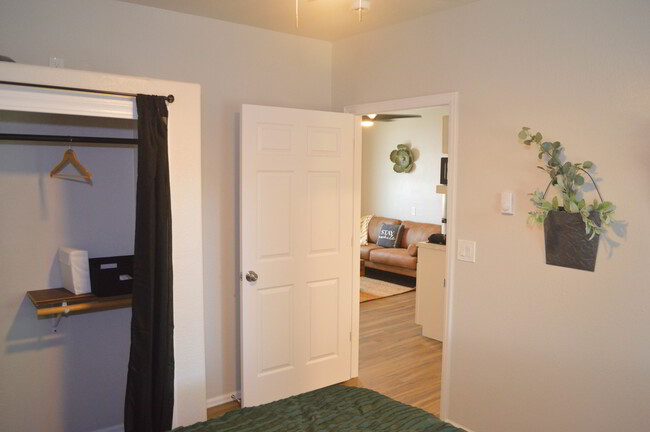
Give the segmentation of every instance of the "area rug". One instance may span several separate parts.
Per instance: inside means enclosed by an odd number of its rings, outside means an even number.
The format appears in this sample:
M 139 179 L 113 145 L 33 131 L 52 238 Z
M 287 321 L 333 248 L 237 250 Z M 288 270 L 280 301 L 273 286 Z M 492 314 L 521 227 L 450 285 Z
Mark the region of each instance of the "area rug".
M 174 432 L 302 432 L 308 431 L 321 432 L 459 432 L 464 431 L 442 421 L 426 411 L 401 403 L 368 389 L 336 385 L 256 407 L 241 409 L 229 412 L 219 418 L 185 427 L 174 429 Z
M 360 286 L 360 302 L 362 303 L 368 301 L 405 293 L 414 290 L 415 288 L 404 286 L 381 280 L 367 277 L 361 277 Z

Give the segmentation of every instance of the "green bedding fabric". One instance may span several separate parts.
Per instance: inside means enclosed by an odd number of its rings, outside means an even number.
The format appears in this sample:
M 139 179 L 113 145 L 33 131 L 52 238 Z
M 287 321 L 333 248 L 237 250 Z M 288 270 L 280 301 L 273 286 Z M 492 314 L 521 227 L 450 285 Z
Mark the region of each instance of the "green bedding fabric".
M 260 406 L 232 411 L 219 418 L 185 427 L 177 428 L 174 432 L 324 432 L 381 432 L 385 431 L 398 432 L 459 432 L 463 430 L 442 421 L 433 415 L 422 410 L 393 400 L 376 392 L 367 389 L 336 385 Z

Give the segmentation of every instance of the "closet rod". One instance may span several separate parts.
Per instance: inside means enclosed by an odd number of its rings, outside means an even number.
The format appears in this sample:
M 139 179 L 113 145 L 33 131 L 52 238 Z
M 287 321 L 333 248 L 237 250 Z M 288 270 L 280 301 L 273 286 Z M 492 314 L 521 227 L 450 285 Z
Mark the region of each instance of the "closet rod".
M 4 133 L 0 133 L 0 140 L 21 141 L 57 142 L 76 143 L 86 143 L 109 144 L 117 144 L 138 145 L 138 138 L 124 138 L 76 136 L 52 135 L 15 134 Z
M 1 84 L 32 87 L 39 88 L 53 89 L 62 90 L 75 91 L 99 94 L 133 97 L 137 94 L 123 92 L 103 91 L 91 89 L 76 88 L 72 87 L 57 86 L 37 84 L 29 83 L 25 83 L 6 81 L 0 81 L 0 85 Z M 169 103 L 173 103 L 175 99 L 174 95 L 169 95 L 164 98 Z

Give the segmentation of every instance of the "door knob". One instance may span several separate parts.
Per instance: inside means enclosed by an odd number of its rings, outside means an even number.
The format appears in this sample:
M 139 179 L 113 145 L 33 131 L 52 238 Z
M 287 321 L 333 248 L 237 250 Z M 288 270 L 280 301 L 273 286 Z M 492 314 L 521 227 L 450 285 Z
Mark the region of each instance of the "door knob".
M 253 282 L 257 281 L 258 277 L 257 273 L 253 271 L 248 271 L 246 275 L 246 280 L 249 282 Z

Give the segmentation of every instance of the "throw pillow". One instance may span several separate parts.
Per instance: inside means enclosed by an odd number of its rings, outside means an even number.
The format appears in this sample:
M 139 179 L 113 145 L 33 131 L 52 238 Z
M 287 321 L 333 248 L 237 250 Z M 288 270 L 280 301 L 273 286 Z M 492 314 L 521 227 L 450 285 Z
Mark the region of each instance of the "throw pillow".
M 368 245 L 368 229 L 371 218 L 372 219 L 373 215 L 366 215 L 368 216 L 363 216 L 361 219 L 360 234 L 360 245 Z
M 388 248 L 392 248 L 399 247 L 403 231 L 403 225 L 398 225 L 382 224 L 380 227 L 379 233 L 377 241 L 377 245 Z

